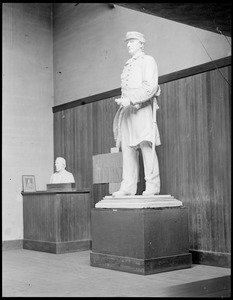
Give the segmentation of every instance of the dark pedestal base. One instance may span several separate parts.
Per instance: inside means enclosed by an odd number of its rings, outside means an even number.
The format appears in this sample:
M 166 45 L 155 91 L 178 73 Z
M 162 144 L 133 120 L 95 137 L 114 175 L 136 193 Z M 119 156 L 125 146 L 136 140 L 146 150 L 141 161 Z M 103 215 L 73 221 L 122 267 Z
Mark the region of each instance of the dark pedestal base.
M 100 267 L 104 268 L 132 273 L 144 275 L 148 275 L 158 273 L 175 270 L 187 268 L 191 267 L 191 254 L 184 254 L 172 256 L 163 257 L 151 259 L 141 259 L 125 257 L 104 254 L 96 253 L 91 253 L 90 256 L 91 262 L 91 266 Z
M 127 272 L 145 275 L 153 274 L 168 271 L 187 268 L 191 267 L 192 257 L 189 252 L 188 233 L 188 213 L 187 208 L 181 207 L 175 207 L 171 208 L 143 209 L 92 209 L 91 214 L 92 242 L 92 252 L 90 255 L 90 262 L 91 266 L 99 267 Z

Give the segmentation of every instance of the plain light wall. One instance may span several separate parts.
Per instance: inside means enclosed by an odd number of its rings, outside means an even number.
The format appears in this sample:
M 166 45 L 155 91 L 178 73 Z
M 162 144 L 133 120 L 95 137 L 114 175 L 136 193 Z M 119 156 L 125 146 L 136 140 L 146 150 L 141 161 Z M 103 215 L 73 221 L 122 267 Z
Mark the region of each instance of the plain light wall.
M 53 172 L 53 115 L 52 111 L 53 101 L 52 27 L 51 16 L 51 4 L 47 3 L 3 3 L 3 76 L 2 133 L 2 240 L 15 240 L 23 238 L 22 195 L 22 175 L 35 175 L 37 190 L 45 190 L 50 177 Z
M 215 33 L 136 11 L 115 5 L 115 8 L 111 9 L 108 3 L 55 3 L 53 4 L 54 14 L 54 105 L 58 105 L 121 87 L 120 86 L 120 77 L 124 64 L 129 57 L 124 40 L 127 31 L 138 31 L 143 33 L 146 39 L 145 52 L 151 55 L 156 59 L 160 76 L 198 65 L 231 55 L 231 38 Z

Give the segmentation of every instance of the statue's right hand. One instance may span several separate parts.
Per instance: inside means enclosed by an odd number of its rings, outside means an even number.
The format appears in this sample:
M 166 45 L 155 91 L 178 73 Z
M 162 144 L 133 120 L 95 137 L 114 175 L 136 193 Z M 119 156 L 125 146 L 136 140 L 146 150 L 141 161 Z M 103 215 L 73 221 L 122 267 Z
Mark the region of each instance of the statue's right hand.
M 115 102 L 119 105 L 121 105 L 122 104 L 121 99 L 122 98 L 119 98 L 115 99 Z

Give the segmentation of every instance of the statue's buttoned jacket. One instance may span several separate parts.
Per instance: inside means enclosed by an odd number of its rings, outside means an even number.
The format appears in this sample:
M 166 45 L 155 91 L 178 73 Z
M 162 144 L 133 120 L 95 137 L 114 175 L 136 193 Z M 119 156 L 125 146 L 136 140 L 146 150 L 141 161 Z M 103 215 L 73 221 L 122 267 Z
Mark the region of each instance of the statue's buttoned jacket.
M 128 60 L 125 64 L 121 77 L 121 87 L 122 97 L 127 97 L 131 100 L 131 105 L 124 108 L 119 108 L 119 112 L 121 111 L 121 124 L 119 124 L 119 120 L 115 120 L 116 123 L 121 126 L 121 138 L 128 142 L 128 146 L 134 147 L 139 145 L 143 141 L 148 141 L 152 142 L 152 102 L 158 87 L 158 78 L 157 65 L 153 57 L 142 52 Z M 120 115 L 119 113 L 116 115 L 116 119 Z

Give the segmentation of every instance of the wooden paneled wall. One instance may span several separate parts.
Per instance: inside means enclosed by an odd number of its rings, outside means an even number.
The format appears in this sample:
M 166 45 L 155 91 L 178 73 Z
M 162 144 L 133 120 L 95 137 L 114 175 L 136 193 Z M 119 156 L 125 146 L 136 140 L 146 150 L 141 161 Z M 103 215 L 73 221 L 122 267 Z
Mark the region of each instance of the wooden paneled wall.
M 229 81 L 230 69 L 226 67 L 220 69 L 199 74 L 168 83 L 162 85 L 162 93 L 159 99 L 160 110 L 158 114 L 158 122 L 161 132 L 162 146 L 158 147 L 158 153 L 160 164 L 162 193 L 171 194 L 184 203 L 189 209 L 190 249 L 226 253 L 230 253 L 231 237 L 230 231 L 231 227 L 231 216 L 230 212 L 231 202 L 231 163 L 230 142 L 231 132 L 230 128 L 231 120 L 231 105 L 230 86 L 222 77 Z
M 194 74 L 168 80 L 160 80 L 161 92 L 158 102 L 160 108 L 157 113 L 158 124 L 161 136 L 162 145 L 157 147 L 161 178 L 161 194 L 170 194 L 182 201 L 189 211 L 189 230 L 190 250 L 193 254 L 194 262 L 198 262 L 223 266 L 230 266 L 231 224 L 231 111 L 231 66 L 228 65 L 205 71 L 201 66 L 199 74 L 196 68 Z M 54 111 L 54 155 L 66 157 L 67 163 L 67 169 L 74 174 L 76 182 L 78 188 L 90 187 L 92 191 L 92 206 L 108 193 L 108 188 L 104 184 L 96 190 L 93 189 L 92 178 L 92 156 L 98 154 L 109 153 L 111 147 L 115 146 L 112 130 L 112 124 L 114 116 L 118 108 L 114 101 L 115 96 L 92 102 L 82 102 L 83 105 L 72 106 L 67 108 L 62 106 Z M 140 177 L 141 181 L 139 189 L 143 190 L 144 185 L 142 172 Z

